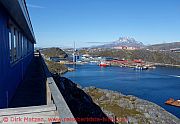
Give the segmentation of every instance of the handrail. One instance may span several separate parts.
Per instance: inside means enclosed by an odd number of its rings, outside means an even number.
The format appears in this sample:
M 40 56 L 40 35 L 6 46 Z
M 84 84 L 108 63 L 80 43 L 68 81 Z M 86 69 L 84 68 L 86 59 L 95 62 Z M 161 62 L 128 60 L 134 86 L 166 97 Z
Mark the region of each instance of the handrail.
M 39 51 L 39 56 L 42 62 L 42 65 L 44 69 L 45 74 L 47 78 L 46 84 L 47 88 L 47 104 L 51 104 L 53 101 L 54 103 L 57 108 L 57 110 L 59 114 L 60 119 L 66 119 L 64 118 L 71 119 L 75 119 L 65 100 L 58 88 L 51 74 L 48 69 L 46 64 L 42 56 L 41 57 L 41 53 Z M 68 122 L 68 124 L 76 124 L 78 123 L 75 121 L 70 121 L 72 122 Z M 61 122 L 61 124 L 67 124 L 66 122 Z M 52 95 L 52 99 L 51 97 Z

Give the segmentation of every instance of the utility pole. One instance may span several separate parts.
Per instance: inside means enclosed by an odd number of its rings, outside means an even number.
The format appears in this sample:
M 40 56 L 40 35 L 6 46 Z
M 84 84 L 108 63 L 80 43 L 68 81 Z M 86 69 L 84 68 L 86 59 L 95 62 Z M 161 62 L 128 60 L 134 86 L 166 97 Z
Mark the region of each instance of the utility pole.
M 75 60 L 76 62 L 75 58 L 76 60 L 75 56 L 76 58 L 75 54 L 76 50 L 75 52 L 75 42 L 74 40 L 74 44 L 73 57 L 73 64 L 75 64 Z

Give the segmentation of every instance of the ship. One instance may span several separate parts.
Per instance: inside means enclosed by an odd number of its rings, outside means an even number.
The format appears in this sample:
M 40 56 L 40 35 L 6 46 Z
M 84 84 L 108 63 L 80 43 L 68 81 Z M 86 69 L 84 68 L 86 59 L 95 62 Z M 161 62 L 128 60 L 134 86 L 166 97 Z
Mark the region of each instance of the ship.
M 172 98 L 168 99 L 165 103 L 165 104 L 174 106 L 179 107 L 180 107 L 180 100 L 175 100 Z
M 134 70 L 147 70 L 149 68 L 145 66 L 136 66 L 135 65 Z
M 110 64 L 103 61 L 101 61 L 99 65 L 100 66 L 104 67 L 109 66 L 110 66 Z

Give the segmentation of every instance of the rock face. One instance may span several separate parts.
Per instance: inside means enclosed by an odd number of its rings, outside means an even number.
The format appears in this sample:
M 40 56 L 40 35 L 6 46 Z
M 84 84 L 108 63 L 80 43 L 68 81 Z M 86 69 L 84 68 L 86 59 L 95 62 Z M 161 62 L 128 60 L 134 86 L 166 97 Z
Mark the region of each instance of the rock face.
M 137 97 L 129 95 L 124 95 L 118 92 L 113 91 L 104 89 L 100 89 L 93 87 L 87 87 L 82 89 L 81 87 L 74 83 L 70 80 L 66 78 L 62 77 L 58 75 L 54 75 L 54 79 L 59 89 L 67 103 L 75 118 L 105 118 L 109 117 L 112 121 L 110 122 L 103 122 L 99 121 L 95 123 L 100 124 L 110 124 L 116 120 L 116 124 L 120 123 L 147 124 L 180 124 L 180 120 L 159 106 L 151 102 L 137 98 Z M 92 122 L 87 122 L 87 121 L 84 123 L 88 124 L 92 124 Z
M 117 92 L 103 89 L 99 89 L 94 87 L 90 87 L 82 89 L 91 96 L 95 103 L 99 105 L 105 113 L 109 116 L 107 112 L 107 111 L 111 113 L 110 117 L 112 114 L 118 118 L 123 118 L 125 117 L 129 123 L 138 123 L 161 124 L 165 124 L 163 123 L 170 124 L 178 124 L 180 123 L 180 119 L 179 119 L 162 108 L 154 103 L 144 100 L 141 99 L 134 96 L 128 95 L 127 96 Z
M 108 119 L 108 117 L 104 113 L 99 106 L 95 104 L 90 96 L 85 93 L 82 89 L 78 88 L 77 84 L 74 83 L 70 80 L 66 78 L 62 77 L 61 77 L 58 75 L 54 75 L 54 79 L 59 89 L 68 105 L 75 118 L 104 118 Z M 92 122 L 96 124 L 104 123 L 100 121 L 94 120 L 92 121 L 88 120 L 83 122 L 87 124 L 92 124 Z M 105 122 L 108 124 L 114 124 L 109 120 Z

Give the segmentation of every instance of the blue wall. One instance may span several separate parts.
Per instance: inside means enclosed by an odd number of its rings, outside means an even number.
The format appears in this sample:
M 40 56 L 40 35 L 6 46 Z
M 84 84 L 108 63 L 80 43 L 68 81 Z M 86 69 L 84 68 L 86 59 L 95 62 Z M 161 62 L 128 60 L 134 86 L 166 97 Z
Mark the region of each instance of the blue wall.
M 18 85 L 22 80 L 26 70 L 33 57 L 33 49 L 27 56 L 16 62 L 12 64 L 10 64 L 10 59 L 9 40 L 9 30 L 7 26 L 8 18 L 9 18 L 7 13 L 2 9 L 4 8 L 0 6 L 0 108 L 1 108 L 7 107 L 7 91 L 8 93 L 8 101 L 10 101 L 14 94 Z

